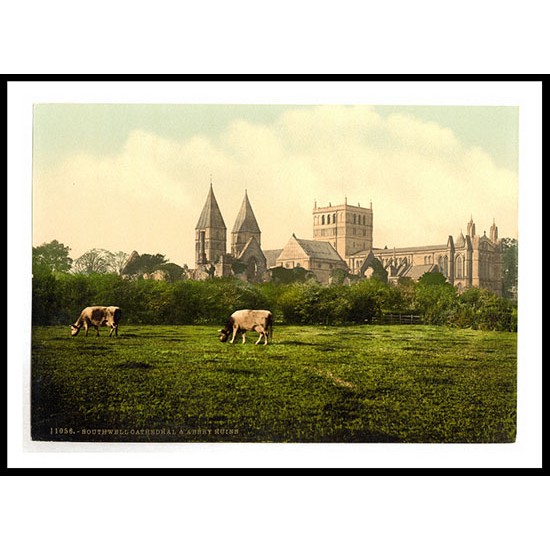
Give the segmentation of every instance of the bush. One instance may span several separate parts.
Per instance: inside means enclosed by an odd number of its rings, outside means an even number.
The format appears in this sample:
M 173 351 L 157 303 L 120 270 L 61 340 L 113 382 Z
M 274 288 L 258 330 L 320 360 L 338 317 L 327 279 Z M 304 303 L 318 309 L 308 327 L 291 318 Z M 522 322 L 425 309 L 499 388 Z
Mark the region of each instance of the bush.
M 331 325 L 372 322 L 375 317 L 384 312 L 421 313 L 425 323 L 486 330 L 517 331 L 517 308 L 508 300 L 482 289 L 470 289 L 459 295 L 453 286 L 435 278 L 393 286 L 374 279 L 363 280 L 349 286 L 323 286 L 313 280 L 286 285 L 274 282 L 253 284 L 231 278 L 217 278 L 205 281 L 181 280 L 173 282 L 148 279 L 126 279 L 114 274 L 74 274 L 56 273 L 41 267 L 33 274 L 32 297 L 32 321 L 33 325 L 69 324 L 74 322 L 83 308 L 90 305 L 117 305 L 123 310 L 123 322 L 130 324 L 223 324 L 232 312 L 239 309 L 269 309 L 274 313 L 275 323 Z

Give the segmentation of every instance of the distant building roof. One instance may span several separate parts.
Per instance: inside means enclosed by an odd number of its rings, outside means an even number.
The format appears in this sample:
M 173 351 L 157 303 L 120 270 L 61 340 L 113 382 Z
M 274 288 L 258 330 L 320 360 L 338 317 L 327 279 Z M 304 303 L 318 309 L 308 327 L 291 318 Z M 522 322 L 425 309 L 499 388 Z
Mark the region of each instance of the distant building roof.
M 272 250 L 264 250 L 263 252 L 267 262 L 267 266 L 268 268 L 277 266 L 276 265 L 276 261 L 283 249 L 276 249 Z
M 393 248 L 383 248 L 385 249 L 377 248 L 373 248 L 376 254 L 394 254 L 394 250 L 396 254 L 401 254 L 405 253 L 422 251 L 447 249 L 447 244 L 442 244 L 440 245 L 434 245 L 411 247 Z
M 365 250 L 361 250 L 350 255 L 352 257 L 364 257 L 369 255 L 372 251 L 373 250 L 379 250 L 377 249 L 363 249 Z
M 399 275 L 403 277 L 408 277 L 414 280 L 418 280 L 426 273 L 436 272 L 439 270 L 435 264 L 426 264 L 424 265 L 418 265 L 410 266 L 409 269 Z
M 302 239 L 293 236 L 307 255 L 311 258 L 335 261 L 343 261 L 343 260 L 331 244 L 327 242 Z

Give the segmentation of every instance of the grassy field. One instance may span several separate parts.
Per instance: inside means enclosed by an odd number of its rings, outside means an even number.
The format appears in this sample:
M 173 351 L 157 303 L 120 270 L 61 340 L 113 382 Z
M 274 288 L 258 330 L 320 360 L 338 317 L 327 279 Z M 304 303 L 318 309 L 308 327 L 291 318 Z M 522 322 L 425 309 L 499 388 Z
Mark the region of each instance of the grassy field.
M 423 326 L 275 327 L 273 344 L 255 347 L 255 337 L 250 333 L 246 344 L 222 344 L 217 337 L 217 327 L 195 326 L 122 326 L 118 338 L 109 338 L 105 327 L 98 338 L 93 334 L 70 337 L 68 327 L 35 327 L 32 338 L 31 409 L 32 437 L 36 440 L 68 441 L 301 442 L 514 442 L 516 427 L 516 334 Z

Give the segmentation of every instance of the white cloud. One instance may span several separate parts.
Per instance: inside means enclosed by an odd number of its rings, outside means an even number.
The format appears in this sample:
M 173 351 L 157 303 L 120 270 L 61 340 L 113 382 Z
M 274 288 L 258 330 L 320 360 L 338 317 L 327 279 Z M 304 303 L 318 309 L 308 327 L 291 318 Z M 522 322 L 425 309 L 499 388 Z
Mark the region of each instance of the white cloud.
M 342 203 L 346 195 L 350 203 L 368 206 L 373 201 L 375 246 L 406 246 L 444 243 L 449 234 L 457 235 L 473 214 L 479 233 L 488 228 L 495 216 L 501 236 L 517 237 L 517 174 L 496 166 L 486 151 L 464 147 L 451 130 L 405 115 L 380 116 L 370 107 L 327 106 L 311 108 L 290 107 L 273 125 L 257 124 L 243 120 L 234 121 L 216 140 L 205 135 L 178 142 L 143 131 L 132 132 L 121 152 L 110 156 L 72 155 L 46 173 L 34 174 L 34 245 L 56 239 L 71 247 L 74 258 L 92 247 L 164 254 L 176 263 L 194 264 L 194 228 L 204 203 L 212 173 L 214 190 L 230 233 L 246 188 L 262 232 L 263 248 L 282 248 L 293 231 L 302 238 L 312 238 L 312 204 Z

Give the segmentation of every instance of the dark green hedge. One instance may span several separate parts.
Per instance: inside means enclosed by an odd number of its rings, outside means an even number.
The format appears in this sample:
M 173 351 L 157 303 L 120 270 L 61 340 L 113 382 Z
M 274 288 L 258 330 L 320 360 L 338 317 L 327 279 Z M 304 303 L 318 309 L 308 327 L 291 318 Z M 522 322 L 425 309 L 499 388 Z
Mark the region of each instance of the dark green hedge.
M 364 280 L 349 286 L 323 286 L 311 281 L 288 284 L 269 283 L 249 284 L 236 279 L 224 278 L 204 281 L 182 280 L 173 282 L 145 279 L 129 280 L 114 274 L 94 274 L 88 275 L 58 274 L 42 271 L 33 274 L 33 301 L 32 322 L 36 325 L 70 324 L 76 320 L 81 310 L 88 305 L 118 305 L 123 311 L 123 322 L 130 324 L 223 324 L 233 311 L 241 308 L 270 309 L 274 314 L 276 322 L 295 324 L 327 324 L 372 323 L 380 313 L 389 312 L 413 313 L 422 316 L 424 323 L 489 330 L 517 331 L 517 311 L 513 303 L 486 290 L 471 289 L 459 295 L 449 283 L 428 280 L 415 283 L 407 281 L 397 287 L 374 279 Z

